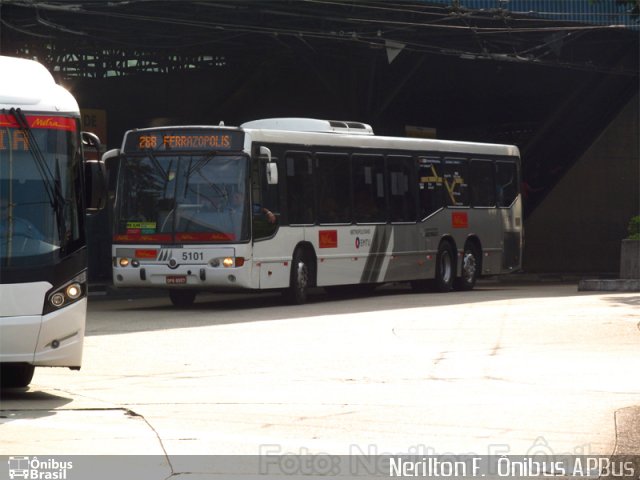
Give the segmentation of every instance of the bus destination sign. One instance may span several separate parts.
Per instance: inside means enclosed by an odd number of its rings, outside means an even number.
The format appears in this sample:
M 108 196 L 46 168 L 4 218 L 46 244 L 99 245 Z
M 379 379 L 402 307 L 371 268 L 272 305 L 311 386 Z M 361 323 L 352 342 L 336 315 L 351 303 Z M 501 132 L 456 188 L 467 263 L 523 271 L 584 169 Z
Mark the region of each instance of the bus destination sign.
M 238 130 L 204 129 L 174 129 L 148 130 L 128 132 L 125 140 L 124 149 L 125 153 L 145 152 L 149 151 L 156 152 L 214 151 L 235 151 L 243 149 L 244 139 L 244 133 Z

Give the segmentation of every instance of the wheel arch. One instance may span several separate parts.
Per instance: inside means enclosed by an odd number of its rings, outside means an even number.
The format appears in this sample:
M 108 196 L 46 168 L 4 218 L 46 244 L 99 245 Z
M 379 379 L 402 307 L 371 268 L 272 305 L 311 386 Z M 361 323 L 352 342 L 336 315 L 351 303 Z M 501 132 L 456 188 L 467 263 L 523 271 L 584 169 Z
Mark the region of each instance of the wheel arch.
M 441 237 L 438 246 L 438 250 L 443 243 L 448 243 L 453 253 L 453 258 L 452 258 L 454 270 L 456 277 L 458 274 L 459 263 L 458 260 L 458 253 L 457 244 L 455 240 L 452 235 L 446 234 Z
M 308 265 L 310 277 L 310 285 L 308 286 L 315 287 L 317 284 L 317 256 L 315 250 L 313 246 L 310 242 L 306 241 L 299 241 L 296 245 L 292 253 L 292 259 L 296 251 L 301 250 L 303 253 L 305 258 L 308 259 L 309 264 Z
M 482 271 L 483 253 L 482 244 L 479 238 L 476 234 L 470 234 L 465 241 L 464 246 L 465 250 L 468 245 L 474 245 L 477 250 L 478 255 L 477 259 L 479 263 L 478 268 L 478 276 L 482 276 Z

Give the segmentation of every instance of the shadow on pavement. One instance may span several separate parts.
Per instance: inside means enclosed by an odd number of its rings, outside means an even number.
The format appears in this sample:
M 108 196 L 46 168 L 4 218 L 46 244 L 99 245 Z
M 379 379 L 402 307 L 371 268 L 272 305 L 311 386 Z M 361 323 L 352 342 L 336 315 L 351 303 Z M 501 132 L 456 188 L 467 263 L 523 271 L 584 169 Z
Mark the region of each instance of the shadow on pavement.
M 388 311 L 390 315 L 397 315 L 396 311 L 405 309 L 506 301 L 519 298 L 534 299 L 597 295 L 597 292 L 578 292 L 575 284 L 547 284 L 542 285 L 504 284 L 499 282 L 483 281 L 473 291 L 444 293 L 416 293 L 404 284 L 383 286 L 368 295 L 337 296 L 327 294 L 323 289 L 317 288 L 310 291 L 308 303 L 296 306 L 286 305 L 279 292 L 263 293 L 199 293 L 195 305 L 185 309 L 175 308 L 166 295 L 157 291 L 155 296 L 126 297 L 122 292 L 114 298 L 108 296 L 90 300 L 86 334 L 90 336 L 219 325 L 266 321 L 301 319 L 329 315 L 375 313 Z
M 73 399 L 36 390 L 32 388 L 20 388 L 8 389 L 0 391 L 0 425 L 16 420 L 35 419 L 52 416 L 56 414 L 55 410 L 65 406 L 73 401 Z

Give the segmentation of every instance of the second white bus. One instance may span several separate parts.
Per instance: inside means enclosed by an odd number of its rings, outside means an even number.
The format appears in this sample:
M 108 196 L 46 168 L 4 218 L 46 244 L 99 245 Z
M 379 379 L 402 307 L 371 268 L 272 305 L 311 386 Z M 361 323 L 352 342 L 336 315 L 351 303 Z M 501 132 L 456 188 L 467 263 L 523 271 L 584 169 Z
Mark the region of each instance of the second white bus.
M 365 290 L 387 282 L 409 282 L 418 290 L 432 283 L 438 291 L 473 288 L 479 276 L 509 273 L 520 269 L 523 237 L 519 150 L 516 146 L 377 136 L 367 124 L 309 119 L 285 118 L 251 121 L 239 127 L 209 126 L 176 126 L 127 131 L 121 149 L 105 153 L 104 161 L 118 157 L 118 170 L 113 243 L 113 280 L 116 287 L 150 287 L 167 289 L 175 306 L 190 306 L 199 291 L 226 289 L 281 289 L 292 303 L 305 303 L 309 287 L 336 289 L 346 285 L 358 285 Z

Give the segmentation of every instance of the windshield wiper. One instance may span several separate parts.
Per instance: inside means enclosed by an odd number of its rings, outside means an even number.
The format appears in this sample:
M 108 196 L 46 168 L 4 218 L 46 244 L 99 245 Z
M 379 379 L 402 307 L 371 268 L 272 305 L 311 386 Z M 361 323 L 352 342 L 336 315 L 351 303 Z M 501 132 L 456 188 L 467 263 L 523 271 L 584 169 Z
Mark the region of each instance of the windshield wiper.
M 145 153 L 151 161 L 154 167 L 162 177 L 166 184 L 169 180 L 169 172 L 171 168 L 172 162 L 171 161 L 167 170 L 164 169 L 161 164 L 158 160 L 156 156 L 150 151 L 145 151 Z
M 164 186 L 163 190 L 164 198 L 167 198 L 167 191 L 168 185 L 170 181 L 170 174 L 173 164 L 173 159 L 170 160 L 167 169 L 165 170 L 162 165 L 154 154 L 150 150 L 145 152 L 149 159 L 150 159 L 153 166 L 161 177 L 164 182 Z
M 62 192 L 59 168 L 58 164 L 55 177 L 46 162 L 42 152 L 24 114 L 20 108 L 11 108 L 7 112 L 15 118 L 20 128 L 27 137 L 27 144 L 30 152 L 35 162 L 37 168 L 44 182 L 44 186 L 51 205 L 56 215 L 56 221 L 61 250 L 65 249 L 65 233 L 64 210 L 66 201 Z M 5 108 L 2 113 L 6 113 Z
M 203 175 L 201 170 L 215 154 L 210 154 L 200 159 L 192 165 L 193 161 L 190 157 L 189 164 L 187 169 L 185 185 L 183 196 L 186 196 L 187 191 L 190 189 L 189 182 L 192 175 L 197 174 L 210 188 L 216 192 L 216 198 L 220 198 L 224 200 L 228 200 L 228 193 L 215 183 L 214 183 L 208 178 Z M 210 201 L 212 201 L 211 199 L 204 195 L 199 194 Z

